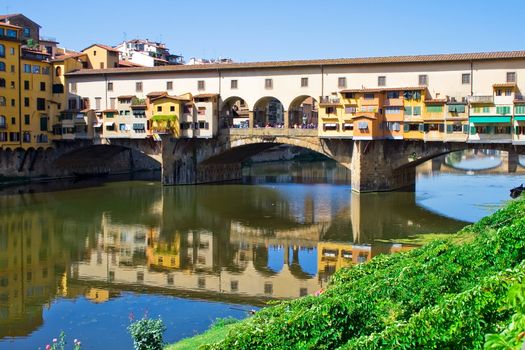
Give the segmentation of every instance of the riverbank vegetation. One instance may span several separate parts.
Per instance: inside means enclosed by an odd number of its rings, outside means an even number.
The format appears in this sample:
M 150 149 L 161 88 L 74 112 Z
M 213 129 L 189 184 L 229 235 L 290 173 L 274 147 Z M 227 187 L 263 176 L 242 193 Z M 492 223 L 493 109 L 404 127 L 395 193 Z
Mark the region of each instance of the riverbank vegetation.
M 512 338 L 517 345 L 524 331 L 511 320 L 521 317 L 515 303 L 508 303 L 509 289 L 514 289 L 525 281 L 525 201 L 520 199 L 477 223 L 466 227 L 452 238 L 434 240 L 421 248 L 404 253 L 377 256 L 368 263 L 340 270 L 334 276 L 328 289 L 321 295 L 280 302 L 259 311 L 255 316 L 233 325 L 221 341 L 201 346 L 202 349 L 438 349 L 482 349 L 488 339 L 486 349 L 513 349 L 498 345 L 497 339 Z

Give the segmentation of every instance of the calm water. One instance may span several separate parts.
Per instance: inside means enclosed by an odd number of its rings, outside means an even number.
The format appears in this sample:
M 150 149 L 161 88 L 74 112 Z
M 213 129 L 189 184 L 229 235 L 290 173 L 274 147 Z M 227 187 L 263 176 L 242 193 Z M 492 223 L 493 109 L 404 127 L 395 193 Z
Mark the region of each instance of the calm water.
M 131 349 L 133 344 L 126 330 L 130 315 L 141 317 L 145 312 L 151 317 L 161 316 L 167 325 L 166 340 L 172 342 L 205 330 L 215 318 L 229 316 L 244 318 L 247 310 L 262 306 L 268 299 L 293 298 L 313 293 L 326 285 L 328 278 L 340 267 L 363 262 L 378 254 L 407 250 L 413 246 L 394 243 L 380 243 L 376 239 L 395 239 L 422 233 L 451 232 L 494 211 L 508 199 L 508 190 L 522 182 L 522 167 L 513 175 L 502 173 L 494 167 L 501 161 L 488 158 L 487 166 L 493 173 L 474 174 L 465 172 L 473 158 L 468 156 L 425 163 L 418 170 L 417 192 L 355 195 L 347 184 L 348 173 L 331 163 L 276 164 L 254 165 L 245 170 L 245 184 L 174 187 L 164 188 L 156 181 L 132 181 L 52 184 L 60 191 L 34 192 L 34 186 L 6 189 L 0 199 L 0 349 L 38 349 L 64 330 L 70 339 L 82 339 L 84 349 Z

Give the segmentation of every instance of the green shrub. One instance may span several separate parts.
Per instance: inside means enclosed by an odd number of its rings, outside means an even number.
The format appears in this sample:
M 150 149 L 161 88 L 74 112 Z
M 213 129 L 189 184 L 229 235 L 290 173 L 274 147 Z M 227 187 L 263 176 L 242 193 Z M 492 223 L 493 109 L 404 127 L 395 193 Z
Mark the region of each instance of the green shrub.
M 458 236 L 465 235 L 466 239 L 459 244 L 451 240 L 436 240 L 421 248 L 400 254 L 376 257 L 368 263 L 341 270 L 335 274 L 327 291 L 318 297 L 311 296 L 291 301 L 285 301 L 259 311 L 255 316 L 234 326 L 225 339 L 218 343 L 209 345 L 208 349 L 334 349 L 341 347 L 345 349 L 412 349 L 416 348 L 479 349 L 483 347 L 485 334 L 500 332 L 502 326 L 510 322 L 511 313 L 504 307 L 509 284 L 521 281 L 524 267 L 520 263 L 525 259 L 525 201 L 519 200 L 477 223 L 462 230 Z
M 163 338 L 163 334 L 166 329 L 162 319 L 150 319 L 145 317 L 132 323 L 128 326 L 128 330 L 132 336 L 135 350 L 162 350 L 164 345 Z

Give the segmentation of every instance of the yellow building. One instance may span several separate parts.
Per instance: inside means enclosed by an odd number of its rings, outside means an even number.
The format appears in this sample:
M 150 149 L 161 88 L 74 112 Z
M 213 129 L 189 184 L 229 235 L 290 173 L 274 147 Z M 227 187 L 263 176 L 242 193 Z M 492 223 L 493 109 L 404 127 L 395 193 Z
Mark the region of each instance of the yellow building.
M 94 44 L 90 46 L 81 51 L 87 55 L 87 61 L 88 63 L 86 68 L 93 69 L 97 69 L 114 68 L 118 67 L 119 57 L 119 51 L 109 46 L 100 44 Z
M 171 134 L 175 137 L 180 137 L 180 119 L 184 110 L 184 105 L 192 100 L 189 94 L 180 96 L 170 96 L 165 94 L 155 97 L 151 97 L 151 93 L 148 97 L 150 102 L 149 106 L 151 115 L 149 129 L 155 134 Z
M 20 37 L 20 28 L 16 26 L 4 23 L 0 23 L 0 147 L 13 149 L 21 146 L 20 121 L 19 86 L 19 67 L 21 42 Z
M 352 115 L 345 116 L 345 106 L 339 95 L 333 95 L 331 96 L 326 96 L 321 98 L 319 105 L 319 114 L 318 133 L 319 137 L 323 137 L 328 138 L 335 137 L 339 138 L 343 135 L 342 131 L 345 120 L 349 120 L 344 134 L 349 137 L 352 137 L 351 120 Z

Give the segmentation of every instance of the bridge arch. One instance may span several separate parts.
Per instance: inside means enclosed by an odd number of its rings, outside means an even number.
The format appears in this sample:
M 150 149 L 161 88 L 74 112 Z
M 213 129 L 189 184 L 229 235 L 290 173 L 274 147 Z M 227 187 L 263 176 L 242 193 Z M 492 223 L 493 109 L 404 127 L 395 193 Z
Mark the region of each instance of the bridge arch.
M 272 96 L 265 96 L 256 101 L 253 107 L 253 112 L 254 128 L 262 128 L 266 127 L 271 128 L 283 128 L 285 121 L 285 113 L 284 106 L 282 102 L 276 98 Z
M 292 100 L 288 108 L 288 124 L 289 128 L 317 129 L 318 121 L 318 102 L 313 96 L 307 95 L 300 95 Z
M 245 99 L 238 96 L 230 96 L 222 102 L 220 107 L 219 124 L 219 128 L 245 128 L 249 127 L 249 119 L 250 109 L 248 104 Z

